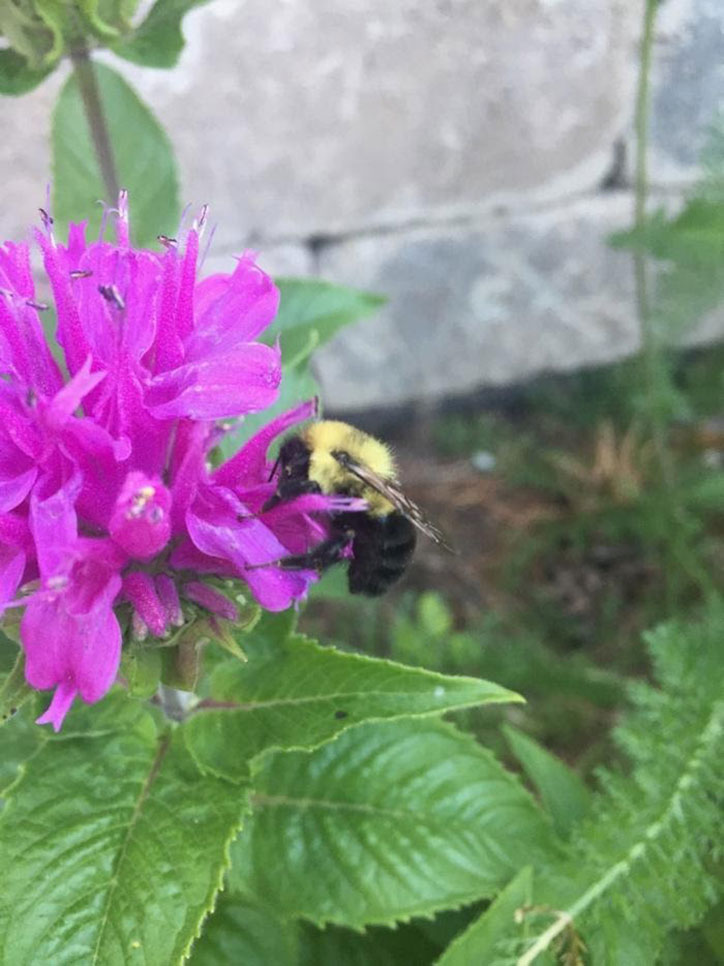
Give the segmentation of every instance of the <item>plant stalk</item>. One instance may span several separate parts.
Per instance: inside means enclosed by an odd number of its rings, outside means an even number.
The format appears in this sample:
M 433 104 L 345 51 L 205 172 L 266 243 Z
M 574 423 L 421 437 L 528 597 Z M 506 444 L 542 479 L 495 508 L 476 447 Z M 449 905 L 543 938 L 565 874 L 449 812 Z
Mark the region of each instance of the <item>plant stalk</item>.
M 655 454 L 663 486 L 670 496 L 673 492 L 675 482 L 673 461 L 668 445 L 666 419 L 661 409 L 660 362 L 660 344 L 651 305 L 649 275 L 646 253 L 642 250 L 634 250 L 635 291 L 641 346 L 641 351 L 648 402 L 648 416 Z M 648 150 L 650 107 L 650 79 L 655 22 L 659 0 L 646 0 L 640 50 L 640 69 L 635 111 L 635 168 L 634 219 L 636 230 L 642 231 L 645 223 L 648 194 Z
M 678 504 L 675 465 L 668 439 L 667 414 L 661 405 L 668 388 L 665 382 L 661 343 L 651 302 L 649 268 L 645 251 L 634 249 L 635 290 L 641 346 L 641 358 L 647 403 L 647 415 L 660 486 L 662 513 L 660 538 L 666 552 L 665 577 L 669 607 L 674 607 L 677 590 L 677 572 L 682 570 L 705 590 L 710 582 L 700 566 L 685 534 L 684 508 Z M 648 148 L 650 117 L 650 80 L 656 16 L 660 0 L 646 0 L 645 4 L 640 49 L 640 68 L 635 111 L 635 155 L 634 222 L 639 234 L 644 230 L 648 197 Z
M 78 45 L 71 50 L 71 57 L 96 155 L 109 204 L 115 204 L 119 194 L 119 184 L 109 130 L 104 112 L 93 62 L 86 45 Z

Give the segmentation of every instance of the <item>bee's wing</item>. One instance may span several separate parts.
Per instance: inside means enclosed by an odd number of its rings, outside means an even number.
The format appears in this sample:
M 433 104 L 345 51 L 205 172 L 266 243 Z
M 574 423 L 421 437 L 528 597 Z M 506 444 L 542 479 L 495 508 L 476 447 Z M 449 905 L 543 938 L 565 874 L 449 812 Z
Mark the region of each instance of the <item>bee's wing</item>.
M 408 498 L 394 481 L 384 479 L 367 466 L 352 459 L 348 454 L 334 452 L 334 456 L 340 464 L 365 483 L 374 489 L 385 498 L 416 527 L 429 538 L 449 552 L 456 553 L 448 543 L 442 531 L 430 522 L 416 504 Z

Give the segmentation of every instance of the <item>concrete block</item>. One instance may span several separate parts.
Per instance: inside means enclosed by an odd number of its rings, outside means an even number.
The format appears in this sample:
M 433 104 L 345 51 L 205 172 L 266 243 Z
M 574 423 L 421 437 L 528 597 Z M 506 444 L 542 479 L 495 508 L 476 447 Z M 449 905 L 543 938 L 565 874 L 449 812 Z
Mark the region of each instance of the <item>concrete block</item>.
M 186 19 L 188 46 L 175 73 L 126 69 L 165 124 L 180 154 L 184 198 L 195 203 L 208 201 L 219 215 L 220 241 L 230 247 L 247 238 L 277 240 L 464 215 L 498 201 L 517 206 L 528 205 L 531 196 L 559 197 L 596 186 L 610 164 L 611 144 L 628 122 L 635 69 L 631 52 L 640 17 L 637 3 L 620 0 L 400 0 L 314 0 L 218 2 L 193 11 Z
M 696 179 L 699 173 L 699 163 L 713 123 L 719 118 L 720 126 L 724 121 L 724 4 L 719 0 L 668 0 L 662 5 L 657 21 L 657 41 L 654 51 L 650 159 L 651 181 L 658 186 L 679 185 Z
M 315 357 L 326 401 L 333 410 L 382 406 L 461 393 L 483 386 L 509 383 L 546 370 L 564 370 L 617 358 L 635 351 L 638 341 L 633 295 L 633 273 L 630 255 L 612 250 L 605 241 L 608 234 L 631 223 L 632 200 L 628 194 L 607 194 L 537 214 L 485 221 L 466 228 L 432 229 L 362 238 L 323 250 L 319 270 L 325 278 L 382 292 L 391 299 L 379 316 L 344 331 Z

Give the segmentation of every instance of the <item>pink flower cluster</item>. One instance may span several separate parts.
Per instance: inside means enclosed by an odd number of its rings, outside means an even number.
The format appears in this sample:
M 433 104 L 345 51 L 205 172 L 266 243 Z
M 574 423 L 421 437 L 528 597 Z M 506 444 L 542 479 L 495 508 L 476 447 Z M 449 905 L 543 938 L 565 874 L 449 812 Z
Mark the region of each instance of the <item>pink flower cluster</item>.
M 51 288 L 65 367 L 52 355 L 41 324 L 27 244 L 0 245 L 0 493 L 0 607 L 24 607 L 20 628 L 27 682 L 36 689 L 55 689 L 49 708 L 37 721 L 59 728 L 76 695 L 90 703 L 102 698 L 117 676 L 122 642 L 117 606 L 130 607 L 134 631 L 160 637 L 183 622 L 183 598 L 233 619 L 234 606 L 203 579 L 210 575 L 243 579 L 263 608 L 281 611 L 303 595 L 315 574 L 259 565 L 303 551 L 325 535 L 324 521 L 309 514 L 335 508 L 334 500 L 312 494 L 265 512 L 261 509 L 273 490 L 266 450 L 277 435 L 314 412 L 314 403 L 304 404 L 269 423 L 223 465 L 210 469 L 207 456 L 224 431 L 217 422 L 267 408 L 277 397 L 281 375 L 280 350 L 255 341 L 276 315 L 279 293 L 271 280 L 244 254 L 233 272 L 196 280 L 201 224 L 195 223 L 181 244 L 167 239 L 164 253 L 133 249 L 129 243 L 126 197 L 122 194 L 116 216 L 117 243 L 85 241 L 85 225 L 72 225 L 66 246 L 56 241 L 49 216 L 35 233 Z

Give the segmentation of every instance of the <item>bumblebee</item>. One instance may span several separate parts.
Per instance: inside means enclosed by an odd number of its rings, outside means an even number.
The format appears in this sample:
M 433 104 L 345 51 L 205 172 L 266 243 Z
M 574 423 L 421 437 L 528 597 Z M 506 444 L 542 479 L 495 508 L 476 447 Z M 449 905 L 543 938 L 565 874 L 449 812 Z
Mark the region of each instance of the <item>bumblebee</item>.
M 437 543 L 450 550 L 441 532 L 426 519 L 420 510 L 400 489 L 394 460 L 390 450 L 383 442 L 343 422 L 323 420 L 313 423 L 283 443 L 271 477 L 277 476 L 276 492 L 264 505 L 265 510 L 306 493 L 335 494 L 365 499 L 367 511 L 338 513 L 331 516 L 330 536 L 305 554 L 291 555 L 277 562 L 284 569 L 314 569 L 320 572 L 348 558 L 348 583 L 350 592 L 374 597 L 383 594 L 403 575 L 411 560 L 416 544 L 416 530 L 420 531 Z M 352 557 L 346 557 L 351 547 Z

